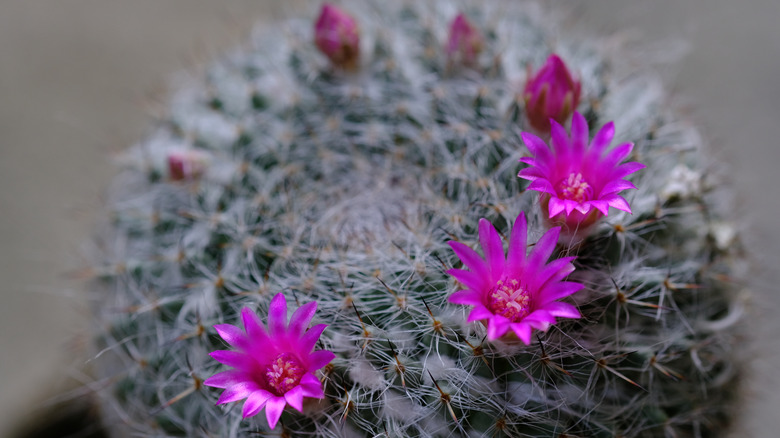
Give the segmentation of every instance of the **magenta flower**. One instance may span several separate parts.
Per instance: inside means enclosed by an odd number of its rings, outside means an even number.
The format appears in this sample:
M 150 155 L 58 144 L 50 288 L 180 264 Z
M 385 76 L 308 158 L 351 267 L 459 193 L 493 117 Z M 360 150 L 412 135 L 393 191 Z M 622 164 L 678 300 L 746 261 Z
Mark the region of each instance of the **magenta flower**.
M 448 41 L 446 47 L 446 53 L 449 59 L 454 62 L 459 62 L 465 65 L 474 65 L 483 47 L 483 37 L 477 28 L 472 25 L 463 13 L 459 13 L 450 25 Z
M 579 102 L 581 90 L 581 84 L 573 78 L 562 59 L 553 53 L 548 58 L 544 65 L 535 75 L 531 74 L 530 67 L 523 93 L 527 118 L 533 128 L 541 132 L 549 132 L 550 128 L 549 120 L 554 119 L 559 123 L 564 124 L 572 113 L 576 109 Z
M 351 16 L 342 10 L 328 3 L 324 3 L 320 15 L 315 24 L 315 43 L 319 50 L 329 58 L 334 65 L 349 70 L 353 70 L 357 67 L 359 56 L 359 43 L 360 39 L 357 24 Z
M 287 404 L 302 412 L 303 397 L 324 398 L 321 381 L 315 376 L 315 371 L 325 366 L 335 358 L 334 353 L 324 350 L 312 351 L 326 325 L 320 324 L 306 330 L 316 310 L 316 302 L 305 304 L 296 310 L 287 325 L 287 306 L 285 296 L 279 292 L 270 303 L 267 332 L 257 315 L 248 308 L 242 309 L 241 314 L 245 332 L 233 325 L 221 324 L 214 326 L 217 332 L 234 350 L 217 350 L 210 354 L 218 362 L 235 368 L 214 375 L 205 381 L 205 385 L 225 389 L 216 404 L 223 404 L 246 399 L 242 413 L 244 418 L 254 416 L 265 407 L 268 424 L 274 429 Z
M 561 281 L 575 269 L 571 262 L 577 257 L 566 257 L 547 262 L 553 252 L 559 236 L 560 228 L 549 229 L 539 240 L 530 253 L 526 256 L 527 223 L 523 212 L 516 220 L 510 235 L 508 254 L 505 259 L 501 238 L 493 226 L 485 219 L 479 220 L 479 239 L 485 259 L 481 258 L 477 252 L 464 244 L 454 241 L 449 242 L 450 246 L 468 269 L 452 269 L 447 272 L 467 288 L 453 293 L 448 300 L 453 303 L 474 306 L 468 317 L 469 322 L 480 320 L 486 324 L 488 339 L 493 340 L 503 337 L 510 329 L 526 345 L 530 344 L 533 329 L 545 331 L 556 322 L 556 317 L 579 318 L 581 313 L 572 304 L 556 301 L 583 289 L 580 283 Z
M 620 163 L 632 152 L 633 143 L 624 143 L 604 154 L 614 135 L 614 122 L 609 122 L 599 131 L 588 146 L 589 130 L 585 119 L 580 113 L 574 112 L 570 138 L 562 126 L 551 120 L 551 150 L 543 140 L 530 133 L 522 133 L 522 138 L 533 156 L 519 159 L 530 166 L 521 170 L 517 175 L 521 178 L 532 181 L 528 189 L 541 192 L 540 201 L 547 218 L 555 225 L 565 225 L 568 231 L 584 230 L 602 216 L 608 214 L 610 206 L 631 213 L 629 203 L 617 192 L 636 188 L 634 184 L 622 179 L 646 166 L 637 162 Z

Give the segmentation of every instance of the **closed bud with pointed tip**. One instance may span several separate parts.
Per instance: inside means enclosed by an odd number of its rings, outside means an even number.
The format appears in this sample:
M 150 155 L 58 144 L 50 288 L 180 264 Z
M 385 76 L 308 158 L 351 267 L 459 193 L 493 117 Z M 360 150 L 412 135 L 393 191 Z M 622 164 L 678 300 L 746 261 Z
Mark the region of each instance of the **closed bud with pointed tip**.
M 315 24 L 315 43 L 321 52 L 326 55 L 335 66 L 348 70 L 353 70 L 357 68 L 359 57 L 359 47 L 360 39 L 358 27 L 353 17 L 331 4 L 324 2 L 320 15 Z
M 459 13 L 452 22 L 449 29 L 449 35 L 446 47 L 446 53 L 449 61 L 455 63 L 460 63 L 464 65 L 475 65 L 479 55 L 483 48 L 483 39 L 482 35 L 479 31 L 468 19 L 463 13 Z
M 581 85 L 579 81 L 575 80 L 564 62 L 558 55 L 552 54 L 548 58 L 544 65 L 534 74 L 529 70 L 523 93 L 527 119 L 533 128 L 541 132 L 550 132 L 550 120 L 553 119 L 559 123 L 564 125 L 578 105 L 581 91 Z

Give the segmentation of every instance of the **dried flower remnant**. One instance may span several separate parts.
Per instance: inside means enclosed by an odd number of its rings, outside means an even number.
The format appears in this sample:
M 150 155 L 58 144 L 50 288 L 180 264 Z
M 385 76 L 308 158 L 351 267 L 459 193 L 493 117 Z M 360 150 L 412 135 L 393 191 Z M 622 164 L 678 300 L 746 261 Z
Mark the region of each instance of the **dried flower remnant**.
M 447 272 L 467 288 L 453 293 L 448 299 L 452 303 L 474 306 L 468 317 L 468 321 L 482 321 L 486 323 L 488 340 L 500 339 L 511 330 L 523 342 L 530 345 L 533 328 L 544 332 L 556 322 L 556 317 L 579 318 L 580 314 L 575 306 L 558 300 L 581 290 L 583 285 L 575 282 L 563 281 L 574 269 L 571 262 L 577 257 L 566 257 L 547 262 L 553 252 L 560 233 L 560 228 L 549 229 L 538 241 L 531 252 L 527 255 L 527 223 L 523 212 L 516 219 L 510 236 L 508 252 L 505 257 L 500 235 L 486 219 L 479 219 L 479 239 L 485 258 L 481 258 L 478 253 L 463 243 L 452 241 L 448 243 L 468 269 L 452 269 Z
M 324 2 L 319 16 L 315 24 L 315 43 L 321 52 L 328 57 L 335 66 L 348 70 L 353 70 L 357 68 L 359 59 L 359 51 L 360 39 L 359 30 L 353 17 L 334 5 Z
M 523 92 L 523 98 L 526 110 L 526 117 L 533 128 L 541 132 L 550 132 L 550 118 L 563 125 L 578 106 L 581 90 L 581 83 L 574 78 L 564 62 L 558 55 L 552 54 L 548 58 L 544 65 L 533 75 L 529 65 L 528 70 L 528 77 Z
M 599 218 L 609 213 L 609 208 L 613 207 L 631 213 L 629 203 L 617 193 L 626 189 L 636 189 L 635 185 L 623 178 L 646 166 L 637 162 L 620 163 L 632 152 L 633 143 L 624 143 L 606 152 L 614 136 L 614 124 L 610 122 L 603 126 L 589 144 L 589 129 L 585 118 L 575 111 L 572 122 L 571 135 L 567 135 L 565 129 L 555 121 L 551 121 L 551 150 L 541 138 L 525 132 L 521 135 L 532 156 L 521 158 L 521 162 L 530 165 L 518 172 L 518 177 L 531 181 L 528 189 L 540 192 L 540 202 L 545 216 L 551 225 L 562 225 L 568 233 L 583 232 Z
M 205 385 L 225 389 L 216 404 L 223 404 L 246 399 L 242 413 L 244 418 L 255 416 L 265 407 L 267 421 L 271 428 L 275 427 L 284 409 L 288 404 L 297 410 L 302 411 L 304 397 L 323 398 L 322 384 L 314 373 L 332 361 L 335 356 L 332 352 L 325 350 L 312 351 L 326 325 L 320 324 L 306 330 L 316 310 L 317 302 L 305 304 L 296 310 L 287 325 L 287 306 L 285 297 L 280 292 L 270 302 L 267 331 L 254 311 L 247 308 L 242 309 L 241 314 L 245 331 L 230 324 L 215 325 L 216 332 L 235 350 L 217 350 L 210 354 L 215 360 L 234 369 L 218 373 L 205 381 Z
M 169 178 L 174 181 L 193 180 L 200 178 L 206 170 L 209 160 L 208 155 L 204 152 L 192 149 L 176 149 L 170 151 L 167 156 L 168 174 Z

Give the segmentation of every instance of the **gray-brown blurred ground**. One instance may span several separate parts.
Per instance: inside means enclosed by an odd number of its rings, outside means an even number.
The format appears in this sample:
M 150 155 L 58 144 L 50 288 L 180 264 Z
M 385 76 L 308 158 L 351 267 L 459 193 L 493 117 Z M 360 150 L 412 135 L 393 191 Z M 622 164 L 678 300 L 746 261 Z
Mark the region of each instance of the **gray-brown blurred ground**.
M 4 435 L 13 422 L 31 410 L 32 402 L 44 400 L 74 366 L 72 352 L 78 345 L 78 334 L 88 316 L 80 299 L 81 284 L 70 277 L 83 265 L 79 255 L 99 208 L 101 195 L 113 173 L 109 156 L 143 136 L 148 122 L 148 103 L 159 100 L 172 74 L 203 62 L 242 40 L 254 22 L 291 14 L 296 8 L 279 2 L 256 0 L 211 1 L 207 0 L 0 0 L 0 249 L 0 435 Z M 687 39 L 693 48 L 670 79 L 670 88 L 692 101 L 692 114 L 715 149 L 732 166 L 734 183 L 741 194 L 739 208 L 754 225 L 751 230 L 758 260 L 764 267 L 756 282 L 753 336 L 758 340 L 744 359 L 754 361 L 750 399 L 745 408 L 740 437 L 775 437 L 780 431 L 780 321 L 774 314 L 780 310 L 780 292 L 775 289 L 773 267 L 780 264 L 780 233 L 776 232 L 780 203 L 775 167 L 780 165 L 780 144 L 775 133 L 780 127 L 780 7 L 778 0 L 579 0 L 571 2 L 584 25 L 599 35 L 618 30 L 635 29 L 652 41 L 676 36 Z M 297 10 L 316 9 L 316 3 L 294 2 Z

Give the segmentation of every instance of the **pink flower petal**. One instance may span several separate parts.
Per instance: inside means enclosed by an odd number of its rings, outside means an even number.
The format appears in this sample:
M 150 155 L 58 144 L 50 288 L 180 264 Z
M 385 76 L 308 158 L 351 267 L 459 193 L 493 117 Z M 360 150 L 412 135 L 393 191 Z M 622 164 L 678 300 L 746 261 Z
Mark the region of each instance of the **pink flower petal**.
M 268 313 L 268 329 L 271 337 L 278 337 L 286 335 L 287 317 L 287 305 L 285 297 L 282 293 L 278 293 L 271 301 Z
M 555 153 L 556 159 L 567 159 L 570 154 L 571 144 L 564 128 L 557 122 L 551 119 L 550 123 L 551 129 L 551 144 Z
M 532 167 L 521 169 L 518 173 L 519 177 L 531 180 L 539 176 L 535 174 L 530 175 L 525 171 L 530 171 L 533 169 L 537 169 L 543 165 L 543 163 L 531 157 L 522 157 L 517 161 L 527 164 Z M 542 173 L 541 171 L 538 173 Z
M 244 331 L 235 326 L 228 324 L 219 324 L 214 326 L 217 333 L 230 345 L 234 347 L 240 348 L 244 348 L 247 344 L 247 339 Z
M 454 277 L 458 281 L 470 289 L 480 290 L 485 287 L 490 287 L 489 281 L 485 278 L 478 275 L 473 272 L 465 270 L 459 269 L 451 269 L 446 272 Z
M 204 385 L 224 389 L 235 385 L 239 383 L 250 379 L 250 375 L 243 371 L 234 369 L 218 373 L 206 379 L 203 383 Z
M 488 320 L 487 331 L 487 336 L 489 340 L 494 340 L 499 338 L 503 336 L 508 330 L 510 325 L 510 321 L 506 318 L 499 315 L 495 315 Z
M 471 322 L 491 318 L 494 314 L 481 304 L 474 307 L 471 311 L 467 319 L 467 322 Z
M 529 186 L 526 190 L 533 190 L 545 193 L 548 193 L 552 195 L 556 195 L 556 192 L 552 184 L 547 179 L 543 179 L 539 178 L 534 180 Z
M 581 315 L 578 309 L 573 305 L 568 303 L 562 302 L 552 302 L 545 305 L 544 309 L 552 315 L 556 317 L 575 318 L 580 318 Z
M 522 267 L 526 261 L 527 231 L 527 222 L 525 214 L 521 212 L 516 219 L 511 232 L 506 267 L 507 272 L 509 276 L 514 278 L 522 273 Z
M 576 210 L 583 214 L 587 214 L 591 210 L 591 206 L 590 202 L 585 202 L 587 203 L 579 203 L 575 206 L 575 210 Z
M 334 353 L 330 351 L 324 350 L 319 350 L 313 352 L 309 354 L 309 370 L 317 370 L 326 366 L 336 357 Z
M 322 382 L 315 376 L 311 373 L 307 373 L 301 378 L 300 385 L 303 389 L 303 395 L 307 397 L 320 398 L 318 399 L 324 398 L 324 393 L 322 389 Z
M 609 181 L 602 189 L 598 197 L 609 195 L 620 191 L 630 189 L 636 189 L 635 185 L 629 181 L 618 179 Z
M 257 343 L 264 343 L 268 342 L 268 335 L 265 330 L 262 323 L 257 315 L 252 310 L 247 307 L 242 309 L 241 314 L 242 319 L 247 335 L 247 337 Z
M 299 351 L 304 352 L 309 352 L 313 349 L 320 337 L 322 333 L 327 326 L 326 324 L 319 324 L 312 327 L 306 332 L 302 335 L 299 341 L 298 345 Z
M 242 413 L 242 418 L 247 418 L 256 415 L 264 407 L 266 403 L 273 395 L 269 392 L 265 390 L 259 390 L 250 394 L 243 406 Z
M 470 305 L 478 305 L 482 303 L 481 296 L 480 294 L 471 290 L 463 290 L 452 293 L 448 298 L 448 301 L 455 304 Z
M 265 407 L 266 415 L 267 420 L 270 428 L 273 429 L 275 428 L 282 413 L 287 403 L 284 397 L 272 397 L 267 400 Z
M 631 213 L 630 207 L 627 201 L 623 197 L 615 195 L 612 195 L 605 200 L 609 205 L 613 207 L 626 212 Z
M 547 282 L 557 283 L 569 274 L 574 271 L 574 266 L 570 263 L 577 257 L 566 257 L 551 261 L 551 262 L 536 272 L 536 275 L 530 276 L 526 281 L 528 288 L 532 290 L 541 290 Z
M 543 331 L 548 330 L 550 326 L 556 323 L 555 317 L 548 312 L 544 309 L 537 309 L 526 317 L 523 321 L 530 325 L 532 327 L 538 330 Z
M 609 204 L 606 202 L 602 200 L 597 200 L 599 201 L 591 201 L 591 205 L 595 208 L 601 213 L 605 216 L 609 214 Z
M 614 179 L 622 178 L 646 167 L 644 164 L 637 162 L 627 162 L 617 166 L 611 173 L 609 178 Z
M 553 157 L 545 142 L 540 138 L 530 133 L 522 132 L 521 137 L 526 146 L 532 154 L 536 158 L 543 162 L 549 162 L 553 160 Z
M 575 210 L 575 208 L 579 206 L 579 204 L 577 201 L 569 200 L 568 199 L 563 201 L 565 209 L 567 215 L 568 215 L 572 214 L 570 213 Z
M 263 390 L 253 381 L 245 381 L 225 389 L 220 396 L 216 404 L 218 405 L 236 401 L 246 398 L 255 391 Z
M 571 130 L 571 142 L 575 160 L 579 160 L 583 159 L 588 142 L 589 130 L 586 119 L 579 112 L 575 112 L 572 119 Z
M 589 153 L 589 158 L 595 160 L 599 159 L 604 151 L 609 145 L 614 137 L 615 131 L 614 123 L 610 121 L 601 128 L 594 137 L 591 143 Z
M 478 230 L 480 242 L 493 279 L 498 280 L 504 271 L 505 261 L 505 257 L 501 240 L 499 235 L 491 223 L 483 218 L 479 220 Z
M 518 177 L 531 181 L 541 178 L 546 180 L 546 174 L 540 167 L 533 159 L 521 159 L 521 161 L 532 166 L 521 169 L 518 173 Z
M 529 345 L 531 341 L 532 327 L 526 323 L 521 322 L 519 323 L 513 323 L 509 326 L 517 336 L 524 344 Z
M 528 270 L 531 272 L 537 272 L 549 258 L 554 250 L 560 234 L 560 227 L 555 227 L 547 231 L 538 241 L 529 255 L 527 263 Z
M 303 388 L 299 386 L 296 386 L 284 394 L 284 398 L 289 405 L 300 412 L 302 412 L 303 396 Z
M 544 306 L 551 302 L 556 301 L 584 289 L 584 285 L 574 282 L 559 282 L 544 287 L 540 292 L 538 296 L 538 305 Z
M 564 201 L 560 199 L 556 196 L 552 196 L 548 203 L 548 217 L 551 218 L 559 214 L 565 210 L 565 205 Z
M 253 362 L 251 358 L 246 354 L 241 352 L 229 350 L 217 350 L 210 353 L 210 356 L 222 364 L 243 370 L 247 370 L 251 369 Z
M 489 269 L 485 261 L 480 257 L 478 253 L 466 245 L 462 243 L 454 241 L 447 242 L 463 263 L 477 275 L 478 275 L 488 279 L 490 274 Z
M 291 317 L 288 332 L 289 335 L 294 338 L 300 338 L 300 337 L 311 321 L 317 309 L 317 302 L 310 302 L 298 308 Z
M 602 162 L 601 167 L 605 169 L 612 169 L 632 152 L 633 147 L 633 143 L 625 143 L 616 147 L 610 151 Z

